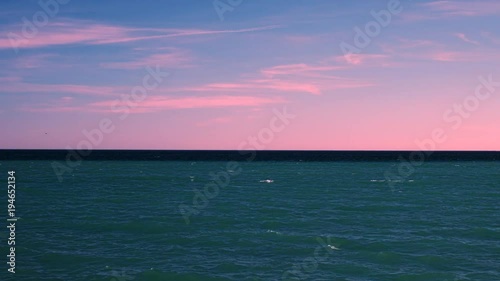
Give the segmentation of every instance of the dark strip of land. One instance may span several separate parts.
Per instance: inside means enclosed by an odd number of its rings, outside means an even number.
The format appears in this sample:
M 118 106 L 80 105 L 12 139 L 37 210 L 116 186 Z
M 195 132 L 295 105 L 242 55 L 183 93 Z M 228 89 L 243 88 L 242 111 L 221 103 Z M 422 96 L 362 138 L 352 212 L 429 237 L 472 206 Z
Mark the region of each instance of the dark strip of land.
M 417 161 L 500 161 L 500 151 L 382 151 L 287 151 L 283 150 L 275 151 L 266 150 L 262 151 L 208 150 L 102 150 L 82 151 L 60 150 L 32 150 L 20 149 L 12 150 L 0 149 L 0 160 L 59 160 L 63 161 L 87 160 L 114 160 L 125 161 L 130 160 L 137 161 L 141 160 L 176 161 L 398 161 L 402 158 L 406 160 Z

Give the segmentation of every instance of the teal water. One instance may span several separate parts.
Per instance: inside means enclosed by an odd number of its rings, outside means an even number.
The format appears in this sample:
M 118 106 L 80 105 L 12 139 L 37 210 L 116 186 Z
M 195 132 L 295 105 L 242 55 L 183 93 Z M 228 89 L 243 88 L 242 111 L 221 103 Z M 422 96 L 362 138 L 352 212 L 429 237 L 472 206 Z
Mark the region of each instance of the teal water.
M 3 161 L 0 167 L 7 183 L 6 170 L 16 170 L 16 209 L 20 217 L 16 229 L 16 275 L 7 272 L 7 231 L 2 231 L 0 251 L 5 260 L 0 280 L 96 280 L 115 281 L 138 280 L 306 280 L 393 281 L 500 280 L 500 162 L 430 162 L 418 167 L 413 175 L 391 188 L 384 179 L 384 172 L 396 164 L 389 162 L 372 163 L 352 162 L 265 162 L 243 163 L 230 167 L 229 183 L 221 182 L 218 192 L 212 184 L 207 198 L 199 194 L 212 181 L 209 174 L 228 170 L 227 162 L 115 162 L 85 161 L 59 183 L 48 161 Z M 2 209 L 7 209 L 7 190 L 1 194 Z M 195 213 L 182 215 L 179 207 Z

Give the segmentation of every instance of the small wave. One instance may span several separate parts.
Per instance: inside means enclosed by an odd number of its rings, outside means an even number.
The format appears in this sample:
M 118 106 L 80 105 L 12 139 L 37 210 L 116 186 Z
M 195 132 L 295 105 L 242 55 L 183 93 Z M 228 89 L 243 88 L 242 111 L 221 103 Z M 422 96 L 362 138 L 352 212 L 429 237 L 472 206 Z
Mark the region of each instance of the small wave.
M 261 180 L 258 182 L 265 183 L 272 183 L 275 181 L 271 179 L 264 179 L 266 180 Z
M 328 244 L 327 246 L 332 249 L 335 250 L 340 250 L 340 249 L 332 245 L 330 245 Z
M 278 235 L 281 235 L 282 233 L 277 231 L 271 230 L 267 230 L 266 232 L 270 233 L 274 233 Z

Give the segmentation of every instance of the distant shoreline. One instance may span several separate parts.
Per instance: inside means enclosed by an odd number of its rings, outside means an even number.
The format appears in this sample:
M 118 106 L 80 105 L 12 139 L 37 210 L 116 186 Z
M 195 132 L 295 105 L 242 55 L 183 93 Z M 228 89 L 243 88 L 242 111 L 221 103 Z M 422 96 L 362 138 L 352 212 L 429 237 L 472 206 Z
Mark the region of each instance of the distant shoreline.
M 407 160 L 414 151 L 379 151 L 375 150 L 365 151 L 357 150 L 353 151 L 343 150 L 328 151 L 310 150 L 265 150 L 257 151 L 245 150 L 241 151 L 233 150 L 94 150 L 90 151 L 74 151 L 72 153 L 89 154 L 83 157 L 85 160 L 136 161 L 249 161 L 318 161 L 322 162 L 327 161 L 397 161 L 402 157 Z M 421 151 L 421 153 L 427 153 L 426 161 L 500 161 L 500 151 Z M 10 150 L 4 149 L 0 149 L 0 161 L 11 160 L 64 160 L 71 151 L 65 150 L 39 149 L 16 149 Z

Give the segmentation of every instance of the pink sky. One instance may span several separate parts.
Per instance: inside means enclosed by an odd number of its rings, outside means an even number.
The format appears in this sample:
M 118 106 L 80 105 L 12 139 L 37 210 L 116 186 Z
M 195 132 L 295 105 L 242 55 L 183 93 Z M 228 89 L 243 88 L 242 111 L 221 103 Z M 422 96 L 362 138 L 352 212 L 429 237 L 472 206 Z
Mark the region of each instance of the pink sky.
M 446 140 L 435 145 L 437 150 L 500 150 L 500 51 L 500 34 L 497 29 L 500 13 L 500 2 L 482 0 L 472 3 L 465 1 L 400 1 L 401 11 L 391 15 L 391 20 L 363 46 L 356 44 L 357 31 L 375 20 L 372 14 L 387 13 L 388 1 L 367 1 L 359 5 L 318 1 L 310 5 L 256 2 L 242 4 L 226 13 L 222 22 L 212 6 L 186 1 L 186 7 L 144 7 L 129 3 L 120 8 L 120 15 L 105 7 L 98 8 L 94 15 L 77 12 L 85 8 L 79 3 L 68 3 L 31 37 L 23 33 L 23 16 L 30 20 L 33 14 L 42 9 L 37 4 L 8 3 L 10 21 L 0 24 L 0 58 L 3 67 L 0 71 L 0 105 L 1 131 L 0 148 L 74 148 L 89 139 L 84 132 L 99 130 L 101 120 L 110 120 L 114 129 L 92 145 L 94 149 L 237 149 L 243 146 L 248 149 L 395 150 L 419 149 L 418 142 L 431 138 L 434 130 L 444 130 Z M 356 52 L 345 55 L 341 44 L 355 46 Z M 285 109 L 293 117 L 283 121 L 277 113 Z M 258 147 L 248 145 L 250 138 L 257 138 Z

